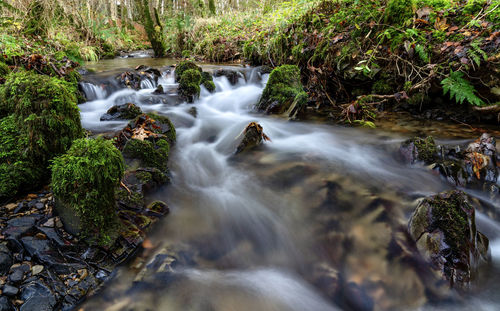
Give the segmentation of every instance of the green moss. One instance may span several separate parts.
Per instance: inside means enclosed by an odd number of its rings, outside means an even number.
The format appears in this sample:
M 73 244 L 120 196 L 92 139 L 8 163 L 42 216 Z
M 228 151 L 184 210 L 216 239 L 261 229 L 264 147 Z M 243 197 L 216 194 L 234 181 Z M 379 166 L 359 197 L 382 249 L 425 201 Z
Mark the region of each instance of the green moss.
M 450 246 L 453 253 L 456 257 L 460 254 L 460 250 L 466 246 L 470 238 L 468 216 L 462 207 L 463 207 L 470 211 L 474 209 L 468 203 L 465 195 L 459 191 L 451 191 L 425 200 L 431 206 L 432 220 L 428 231 L 431 232 L 438 228 L 443 231 L 445 238 L 445 242 Z
M 76 70 L 72 70 L 68 72 L 67 73 L 64 77 L 64 80 L 76 86 L 81 79 L 81 75 Z
M 202 77 L 201 83 L 209 92 L 213 93 L 215 91 L 216 87 L 213 81 L 213 78 L 211 74 L 207 72 L 203 72 L 201 73 Z
M 437 153 L 437 148 L 433 138 L 430 136 L 424 139 L 420 138 L 415 138 L 413 142 L 418 151 L 418 159 L 425 162 L 426 163 L 430 163 L 434 161 Z
M 20 71 L 9 75 L 4 86 L 0 91 L 0 117 L 14 113 L 19 129 L 29 137 L 27 148 L 28 155 L 40 163 L 45 163 L 56 155 L 63 153 L 70 147 L 73 140 L 84 136 L 80 121 L 80 113 L 77 106 L 76 87 L 72 84 L 57 78 L 40 75 L 32 72 Z
M 385 80 L 384 79 L 380 79 L 373 84 L 372 89 L 372 93 L 375 94 L 381 95 L 385 95 L 393 93 L 393 89 L 389 83 Z
M 184 71 L 179 82 L 179 94 L 189 102 L 193 102 L 195 98 L 198 98 L 200 94 L 200 85 L 202 77 L 200 71 L 193 69 L 189 69 Z
M 19 133 L 14 114 L 0 120 L 0 198 L 4 198 L 14 196 L 21 190 L 30 190 L 39 185 L 44 175 L 44 169 L 38 165 L 31 162 L 24 152 L 28 144 L 28 137 Z
M 116 219 L 115 189 L 124 173 L 124 163 L 121 153 L 110 141 L 99 138 L 94 140 L 88 139 L 79 139 L 75 141 L 67 153 L 53 160 L 52 171 L 52 189 L 57 200 L 61 200 L 66 206 L 74 210 L 80 219 L 83 231 L 83 235 L 89 243 L 104 245 L 113 241 L 117 224 Z
M 179 82 L 184 72 L 188 70 L 196 70 L 200 72 L 200 74 L 202 70 L 201 67 L 197 66 L 194 62 L 186 60 L 187 61 L 183 61 L 178 64 L 175 69 L 175 78 L 176 82 Z
M 271 73 L 267 84 L 257 105 L 258 110 L 276 113 L 285 113 L 293 104 L 299 106 L 305 105 L 307 98 L 307 93 L 304 92 L 300 77 L 300 69 L 294 65 L 284 65 L 274 69 Z
M 170 146 L 167 140 L 161 139 L 155 142 L 144 140 L 131 139 L 125 144 L 123 151 L 124 156 L 130 158 L 134 159 L 138 159 L 142 162 L 142 166 L 156 168 L 162 171 L 167 171 L 167 164 Z
M 385 12 L 385 22 L 397 25 L 401 25 L 408 21 L 414 16 L 415 4 L 415 0 L 389 0 Z
M 474 16 L 479 13 L 487 3 L 487 0 L 468 0 L 466 5 L 463 8 L 463 13 L 467 15 L 474 15 Z
M 0 78 L 4 78 L 10 73 L 10 69 L 9 69 L 8 65 L 2 62 L 0 62 Z

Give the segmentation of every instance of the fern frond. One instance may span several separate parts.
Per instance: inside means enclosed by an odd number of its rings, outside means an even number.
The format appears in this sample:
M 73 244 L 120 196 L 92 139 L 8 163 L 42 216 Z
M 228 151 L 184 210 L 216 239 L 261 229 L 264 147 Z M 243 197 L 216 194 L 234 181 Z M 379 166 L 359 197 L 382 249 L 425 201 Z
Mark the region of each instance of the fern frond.
M 485 104 L 483 100 L 482 100 L 476 95 L 476 91 L 473 85 L 463 77 L 463 73 L 459 71 L 451 71 L 449 76 L 441 81 L 441 84 L 443 88 L 443 94 L 446 95 L 449 91 L 450 95 L 450 99 L 454 98 L 456 102 L 462 104 L 465 100 L 471 104 L 477 106 L 481 106 Z
M 486 61 L 488 58 L 487 54 L 480 48 L 480 45 L 482 41 L 481 38 L 470 43 L 470 47 L 471 47 L 467 52 L 468 56 L 475 62 L 477 66 L 480 66 L 482 60 Z

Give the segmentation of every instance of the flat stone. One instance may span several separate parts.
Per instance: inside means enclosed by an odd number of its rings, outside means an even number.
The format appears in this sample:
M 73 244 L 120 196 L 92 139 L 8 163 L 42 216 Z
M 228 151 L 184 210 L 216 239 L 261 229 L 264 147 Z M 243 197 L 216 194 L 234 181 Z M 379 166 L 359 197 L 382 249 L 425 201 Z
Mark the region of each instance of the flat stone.
M 36 256 L 40 257 L 39 256 L 43 253 L 49 251 L 50 249 L 49 241 L 47 240 L 39 240 L 32 237 L 22 237 L 21 241 L 24 247 L 28 253 L 31 257 Z
M 18 288 L 10 285 L 6 285 L 3 287 L 2 294 L 6 296 L 12 297 L 18 294 L 19 290 Z
M 42 265 L 36 265 L 32 267 L 31 271 L 32 275 L 36 275 L 42 272 L 44 268 Z
M 17 239 L 28 232 L 34 227 L 35 223 L 39 218 L 35 216 L 23 216 L 25 217 L 20 217 L 12 219 L 7 222 L 7 229 L 3 230 L 3 234 L 9 237 L 14 237 L 12 238 Z
M 8 298 L 5 296 L 1 296 L 0 299 L 0 311 L 14 311 L 14 309 Z
M 35 209 L 36 207 L 39 211 L 40 210 L 44 208 L 44 204 L 40 202 L 35 204 Z
M 52 311 L 57 302 L 54 294 L 42 281 L 38 280 L 30 283 L 22 290 L 21 297 L 25 302 L 20 309 L 22 311 Z
M 41 226 L 46 227 L 54 227 L 55 223 L 55 222 L 54 218 L 51 218 L 49 219 Z
M 65 244 L 64 240 L 61 238 L 54 228 L 45 227 L 41 227 L 39 228 L 51 241 L 60 246 L 64 246 Z
M 11 211 L 15 209 L 18 205 L 17 203 L 11 203 L 4 206 L 8 211 Z

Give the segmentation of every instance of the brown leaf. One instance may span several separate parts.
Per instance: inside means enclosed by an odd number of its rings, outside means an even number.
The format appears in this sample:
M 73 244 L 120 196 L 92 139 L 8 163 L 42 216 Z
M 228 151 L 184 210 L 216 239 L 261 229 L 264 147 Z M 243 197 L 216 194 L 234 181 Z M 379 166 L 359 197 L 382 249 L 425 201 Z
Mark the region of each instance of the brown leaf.
M 447 20 L 448 19 L 444 18 L 437 17 L 435 22 L 434 26 L 436 30 L 440 30 L 443 31 L 449 28 L 451 26 L 447 24 Z

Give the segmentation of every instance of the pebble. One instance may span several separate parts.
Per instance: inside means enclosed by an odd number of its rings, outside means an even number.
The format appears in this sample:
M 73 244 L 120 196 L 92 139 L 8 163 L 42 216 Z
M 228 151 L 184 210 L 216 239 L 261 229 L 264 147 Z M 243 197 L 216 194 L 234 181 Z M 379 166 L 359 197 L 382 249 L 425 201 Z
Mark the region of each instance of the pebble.
M 3 295 L 11 297 L 17 295 L 19 291 L 19 289 L 13 286 L 9 285 L 5 285 L 3 288 L 2 292 Z
M 40 210 L 44 208 L 44 204 L 39 202 L 40 203 L 36 203 L 35 206 L 36 209 Z
M 19 205 L 15 203 L 11 203 L 4 206 L 8 211 L 11 211 L 15 209 L 15 208 Z
M 47 220 L 42 226 L 47 227 L 54 227 L 54 218 L 51 218 Z
M 24 278 L 24 273 L 22 269 L 20 268 L 16 269 L 15 268 L 14 272 L 9 275 L 9 281 L 15 284 L 20 283 Z
M 32 273 L 32 275 L 36 275 L 42 272 L 44 268 L 42 265 L 36 265 L 34 266 L 33 266 L 31 271 Z

